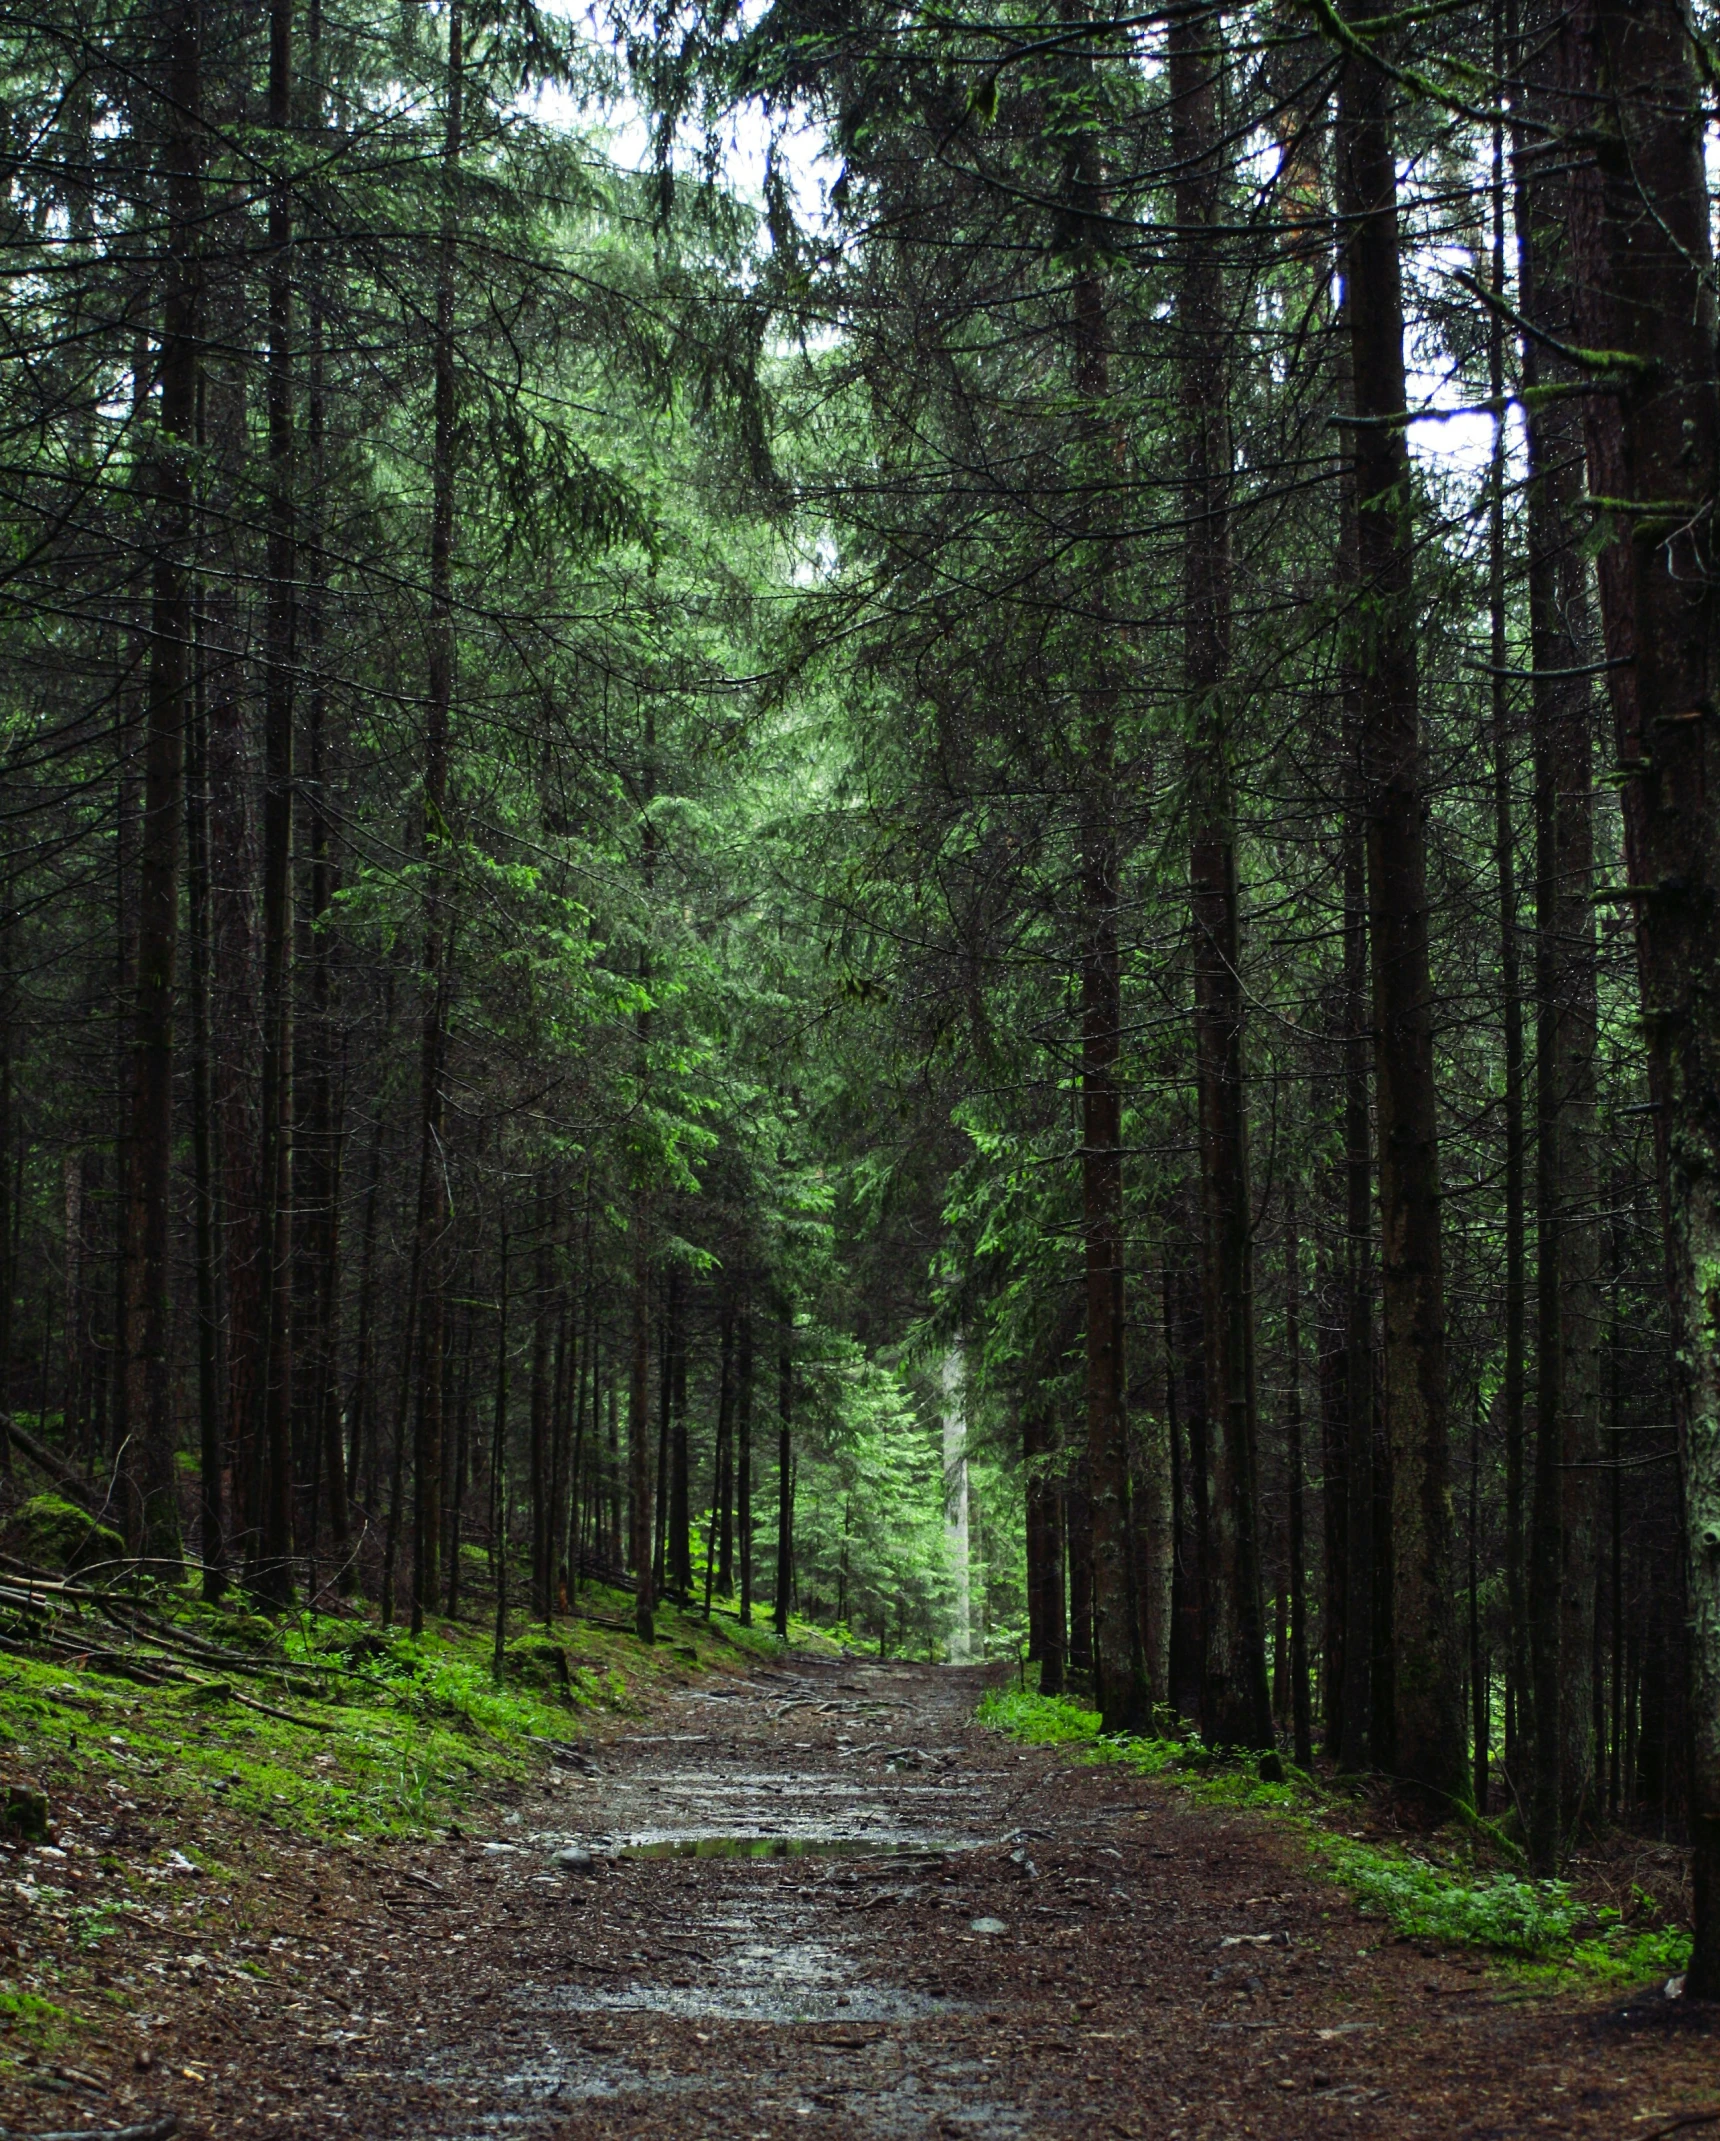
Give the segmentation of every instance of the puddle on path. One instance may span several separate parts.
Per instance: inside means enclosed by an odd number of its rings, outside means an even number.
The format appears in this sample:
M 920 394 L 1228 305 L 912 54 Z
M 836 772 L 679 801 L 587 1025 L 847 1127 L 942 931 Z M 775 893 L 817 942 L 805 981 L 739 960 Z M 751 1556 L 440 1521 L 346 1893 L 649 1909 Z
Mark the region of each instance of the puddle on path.
M 848 1857 L 878 1861 L 881 1868 L 900 1870 L 908 1866 L 931 1866 L 942 1862 L 949 1855 L 977 1848 L 973 1841 L 927 1841 L 870 1837 L 799 1835 L 682 1835 L 630 1837 L 607 1845 L 607 1856 L 631 1860 L 696 1859 L 781 1859 L 805 1857 Z

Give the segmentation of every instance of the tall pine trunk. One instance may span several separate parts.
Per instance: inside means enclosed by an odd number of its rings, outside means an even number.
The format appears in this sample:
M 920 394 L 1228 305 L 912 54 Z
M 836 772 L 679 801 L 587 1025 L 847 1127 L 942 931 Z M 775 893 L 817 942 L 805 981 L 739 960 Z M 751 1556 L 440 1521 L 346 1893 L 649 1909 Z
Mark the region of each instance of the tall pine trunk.
M 1353 369 L 1361 719 L 1367 802 L 1367 865 L 1377 1088 L 1385 1404 L 1391 1476 L 1392 1748 L 1373 1753 L 1422 1793 L 1429 1813 L 1440 1813 L 1468 1791 L 1455 1609 L 1446 1399 L 1445 1312 L 1429 961 L 1424 792 L 1415 633 L 1410 469 L 1405 431 L 1404 323 L 1390 76 L 1374 62 L 1351 53 L 1344 61 L 1339 100 L 1339 207 L 1346 220 L 1345 307 Z M 1364 0 L 1346 0 L 1350 20 L 1365 20 Z
M 794 1380 L 794 1359 L 792 1343 L 792 1310 L 785 1301 L 778 1359 L 778 1517 L 773 1619 L 776 1635 L 786 1641 L 793 1591 L 793 1532 L 794 1486 L 791 1433 Z
M 1503 1031 L 1504 1265 L 1502 1408 L 1505 1463 L 1505 1581 L 1507 1629 L 1507 1764 L 1518 1764 L 1530 1695 L 1528 1595 L 1525 1552 L 1525 1194 L 1524 1049 L 1513 796 L 1513 725 L 1507 632 L 1506 549 L 1507 448 L 1503 314 L 1496 307 L 1489 319 L 1490 388 L 1494 409 L 1489 489 L 1490 704 L 1493 777 L 1495 883 L 1499 912 L 1500 1007 Z M 1506 200 L 1503 127 L 1492 130 L 1492 292 L 1502 305 L 1506 288 Z M 1503 0 L 1494 0 L 1496 62 L 1504 75 Z
M 1539 128 L 1557 123 L 1553 6 L 1531 8 L 1525 41 L 1524 114 L 1535 129 L 1516 138 L 1519 308 L 1533 331 L 1523 337 L 1522 370 L 1529 456 L 1527 501 L 1536 838 L 1537 1432 L 1530 1573 L 1534 1747 L 1529 1828 L 1531 1856 L 1542 1872 L 1555 1870 L 1565 1838 L 1593 1811 L 1592 1659 L 1596 1597 L 1594 1552 L 1599 1254 L 1595 1144 L 1597 1013 L 1592 885 L 1594 849 L 1587 573 L 1583 546 L 1581 419 L 1570 395 L 1548 400 L 1544 389 L 1577 385 L 1574 369 L 1557 354 L 1577 337 L 1559 160 Z
M 1720 476 L 1720 389 L 1714 362 L 1716 324 L 1698 56 L 1679 0 L 1583 0 L 1564 21 L 1564 82 L 1580 107 L 1589 162 L 1574 173 L 1568 211 L 1581 342 L 1617 399 L 1585 398 L 1589 485 L 1610 537 L 1597 562 L 1623 798 L 1627 871 L 1636 906 L 1638 963 L 1664 1196 L 1674 1394 L 1681 1457 L 1692 1738 L 1691 1799 L 1695 1941 L 1685 1988 L 1692 1997 L 1720 1997 L 1720 963 L 1720 827 L 1716 823 L 1716 700 L 1720 679 L 1720 597 L 1711 514 Z
M 295 641 L 297 620 L 295 459 L 292 318 L 292 0 L 274 0 L 270 10 L 268 109 L 271 143 L 267 227 L 267 466 L 262 843 L 262 963 L 261 1144 L 263 1332 L 256 1406 L 261 1482 L 260 1532 L 252 1575 L 258 1595 L 281 1606 L 292 1596 L 294 1473 L 292 1431 L 292 1031 Z
M 455 659 L 452 576 L 455 464 L 455 287 L 458 259 L 465 83 L 464 0 L 450 0 L 433 349 L 433 416 L 426 725 L 421 813 L 421 850 L 424 878 L 422 1009 L 419 1058 L 419 1161 L 417 1227 L 420 1303 L 414 1451 L 414 1541 L 413 1630 L 421 1629 L 425 1604 L 437 1595 L 442 1524 L 445 1291 L 443 1268 L 447 1206 L 442 1141 L 443 1083 L 452 941 L 447 905 L 449 754 Z
M 1168 35 L 1176 219 L 1182 253 L 1178 272 L 1179 376 L 1184 471 L 1184 692 L 1190 735 L 1188 752 L 1196 1062 L 1201 1162 L 1203 1311 L 1209 1421 L 1212 1425 L 1211 1553 L 1206 1601 L 1203 1731 L 1210 1744 L 1269 1747 L 1272 1741 L 1259 1556 L 1252 1260 L 1234 791 L 1228 737 L 1231 625 L 1230 493 L 1232 474 L 1224 288 L 1218 249 L 1223 210 L 1222 29 L 1218 14 L 1174 17 Z
M 335 875 L 331 856 L 327 727 L 329 695 L 325 668 L 324 617 L 328 594 L 328 562 L 324 542 L 327 410 L 322 250 L 311 253 L 306 426 L 310 497 L 305 612 L 307 665 L 306 780 L 308 807 L 308 1010 L 306 1102 L 298 1157 L 304 1173 L 304 1304 L 306 1312 L 303 1443 L 317 1452 L 314 1467 L 325 1481 L 332 1545 L 343 1593 L 353 1589 L 350 1523 L 339 1392 L 338 1341 L 342 1242 L 340 1224 L 343 1130 L 337 1096 L 330 919 Z M 321 70 L 321 0 L 309 0 L 308 31 L 314 133 L 320 141 L 324 118 Z
M 1103 234 L 1107 210 L 1100 148 L 1089 118 L 1072 130 L 1064 174 L 1064 217 L 1074 269 L 1071 295 L 1078 551 L 1088 576 L 1075 651 L 1079 770 L 1082 1189 L 1086 1309 L 1086 1436 L 1090 1518 L 1095 1695 L 1107 1731 L 1145 1729 L 1149 1708 L 1134 1583 L 1126 1405 L 1121 1055 L 1122 967 L 1119 934 L 1120 872 L 1116 754 L 1117 690 L 1106 587 L 1115 564 L 1106 498 L 1116 469 L 1117 433 L 1111 398 Z M 1068 92 L 1088 113 L 1095 86 L 1090 58 L 1077 61 Z
M 156 511 L 145 737 L 145 783 L 139 858 L 132 1151 L 136 1289 L 128 1425 L 135 1444 L 127 1459 L 129 1532 L 141 1555 L 177 1565 L 181 1551 L 175 1461 L 171 1335 L 172 1144 L 175 1016 L 186 731 L 191 698 L 192 616 L 192 449 L 197 404 L 200 211 L 200 29 L 196 0 L 169 0 L 160 18 L 166 85 L 161 151 L 168 220 L 160 375 L 159 443 L 152 470 Z
M 737 1450 L 736 1520 L 740 1602 L 739 1617 L 742 1625 L 751 1626 L 753 1601 L 752 1416 L 754 1377 L 753 1326 L 750 1299 L 740 1309 L 737 1354 L 736 1442 Z

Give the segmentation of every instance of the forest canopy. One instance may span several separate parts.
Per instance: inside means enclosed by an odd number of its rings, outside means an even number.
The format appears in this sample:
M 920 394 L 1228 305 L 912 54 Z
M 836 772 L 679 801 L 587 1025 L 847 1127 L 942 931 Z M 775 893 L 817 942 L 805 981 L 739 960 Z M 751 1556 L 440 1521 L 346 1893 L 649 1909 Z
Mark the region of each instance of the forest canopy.
M 47 1489 L 113 1527 L 140 1578 L 409 1619 L 482 1610 L 550 1621 L 595 1580 L 630 1589 L 644 1636 L 661 1598 L 933 1657 L 999 1652 L 1092 1695 L 1106 1725 L 1389 1775 L 1420 1818 L 1502 1809 L 1542 1873 L 1609 1821 L 1688 1840 L 1697 1870 L 1693 1990 L 1720 1991 L 1720 1093 L 1714 505 L 1720 450 L 1710 186 L 1712 25 L 1673 0 L 1468 0 L 1380 15 L 1351 0 L 915 12 L 853 0 L 574 15 L 517 1 L 54 1 L 0 14 L 0 636 L 0 1462 L 13 1547 Z

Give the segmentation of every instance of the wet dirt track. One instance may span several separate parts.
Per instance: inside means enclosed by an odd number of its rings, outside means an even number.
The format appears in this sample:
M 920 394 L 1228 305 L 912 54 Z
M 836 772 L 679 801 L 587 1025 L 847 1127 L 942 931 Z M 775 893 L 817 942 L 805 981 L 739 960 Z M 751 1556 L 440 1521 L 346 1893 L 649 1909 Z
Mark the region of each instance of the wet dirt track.
M 206 1996 L 166 2029 L 200 2084 L 171 2098 L 192 2134 L 479 2141 L 479 2137 L 907 2135 L 1375 2136 L 1656 2135 L 1694 2108 L 1720 2105 L 1720 2058 L 1705 2015 L 1656 1999 L 1535 1999 L 1466 1958 L 1392 1944 L 1307 1871 L 1294 1842 L 1253 1817 L 1203 1808 L 1137 1779 L 1018 1749 L 971 1726 L 979 1674 L 798 1660 L 777 1673 L 683 1691 L 626 1740 L 588 1749 L 596 1776 L 569 1767 L 483 1832 L 337 1869 L 312 1850 L 282 1868 L 281 1998 L 243 2009 Z

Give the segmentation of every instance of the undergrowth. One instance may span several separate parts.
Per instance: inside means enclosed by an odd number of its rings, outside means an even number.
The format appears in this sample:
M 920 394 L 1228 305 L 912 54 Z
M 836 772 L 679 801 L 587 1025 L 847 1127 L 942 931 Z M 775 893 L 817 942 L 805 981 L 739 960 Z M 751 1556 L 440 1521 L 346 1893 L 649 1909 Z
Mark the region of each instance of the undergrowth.
M 1429 1842 L 1449 1863 L 1402 1849 L 1331 1835 L 1324 1823 L 1354 1816 L 1353 1803 L 1334 1796 L 1286 1763 L 1284 1782 L 1261 1780 L 1254 1758 L 1229 1758 L 1205 1748 L 1197 1737 L 1105 1735 L 1099 1714 L 1073 1700 L 1019 1689 L 989 1693 L 977 1709 L 979 1722 L 1024 1743 L 1068 1748 L 1078 1760 L 1121 1765 L 1145 1776 L 1162 1777 L 1204 1801 L 1265 1808 L 1293 1816 L 1320 1868 L 1347 1890 L 1366 1914 L 1383 1919 L 1399 1937 L 1488 1949 L 1540 1980 L 1590 1979 L 1632 1981 L 1677 1973 L 1689 1959 L 1690 1935 L 1678 1926 L 1630 1927 L 1615 1908 L 1590 1906 L 1567 1883 L 1483 1870 L 1475 1863 L 1475 1831 Z
M 318 1835 L 408 1833 L 446 1822 L 486 1790 L 543 1769 L 552 1743 L 579 1739 L 601 1715 L 628 1715 L 651 1688 L 707 1667 L 776 1655 L 781 1647 L 769 1632 L 662 1609 L 656 1646 L 583 1618 L 520 1631 L 508 1642 L 503 1684 L 492 1677 L 492 1629 L 478 1621 L 432 1621 L 418 1640 L 359 1615 L 304 1614 L 267 1622 L 239 1602 L 210 1608 L 188 1594 L 155 1592 L 179 1629 L 251 1660 L 246 1671 L 146 1687 L 103 1667 L 98 1630 L 88 1659 L 33 1656 L 20 1647 L 0 1657 L 0 1779 L 29 1776 L 53 1797 L 70 1789 L 194 1795 L 266 1824 Z M 622 1619 L 633 1603 L 621 1594 L 591 1593 L 584 1603 L 604 1619 Z

